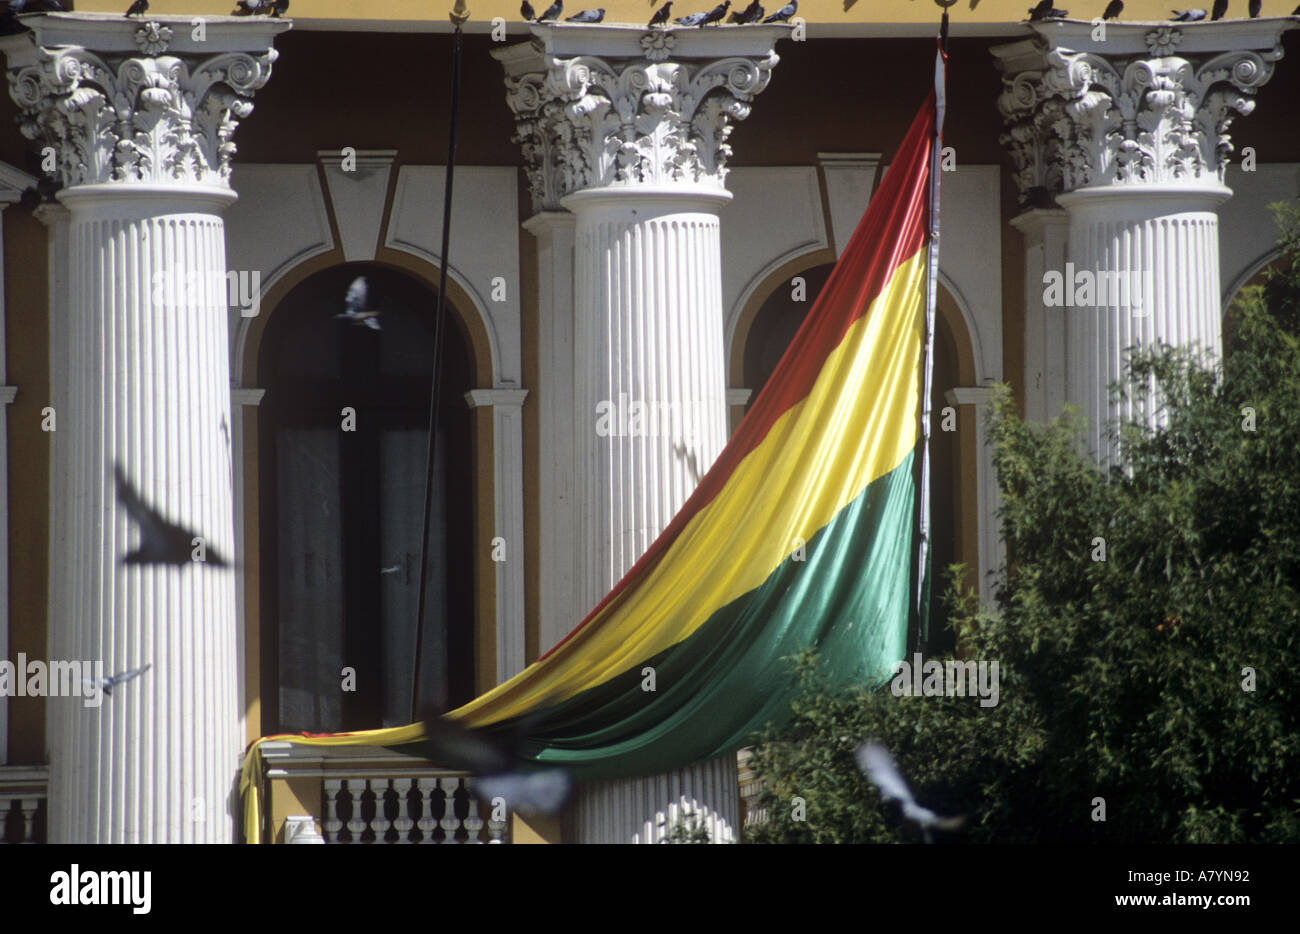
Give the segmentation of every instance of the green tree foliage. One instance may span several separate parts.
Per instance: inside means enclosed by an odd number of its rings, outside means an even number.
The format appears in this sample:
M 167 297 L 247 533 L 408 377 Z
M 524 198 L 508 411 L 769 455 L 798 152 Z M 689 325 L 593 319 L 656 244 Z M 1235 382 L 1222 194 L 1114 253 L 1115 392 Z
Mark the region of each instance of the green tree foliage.
M 1117 430 L 1123 465 L 1103 473 L 1080 445 L 1078 416 L 1070 412 L 1045 427 L 1024 424 L 1005 389 L 992 407 L 991 441 L 1003 499 L 1001 516 L 1010 559 L 991 613 L 955 583 L 948 592 L 961 658 L 1000 662 L 1000 703 L 988 709 L 971 697 L 894 697 L 888 686 L 839 694 L 825 690 L 812 655 L 796 660 L 802 688 L 789 721 L 756 750 L 753 767 L 764 785 L 769 821 L 747 835 L 757 842 L 890 842 L 920 837 L 860 774 L 852 756 L 862 740 L 876 738 L 892 751 L 919 802 L 943 815 L 966 814 L 967 824 L 951 841 L 1156 843 L 1300 841 L 1300 261 L 1300 209 L 1280 205 L 1285 255 L 1262 287 L 1250 288 L 1236 306 L 1233 342 L 1222 364 L 1208 366 L 1191 351 L 1166 347 L 1132 355 L 1125 384 L 1113 390 L 1140 412 L 1154 412 L 1155 429 L 1133 420 Z M 793 797 L 806 801 L 806 821 L 792 819 Z M 1106 821 L 1092 820 L 1097 797 L 1105 799 Z M 1095 560 L 1097 538 L 1105 539 L 1105 560 Z

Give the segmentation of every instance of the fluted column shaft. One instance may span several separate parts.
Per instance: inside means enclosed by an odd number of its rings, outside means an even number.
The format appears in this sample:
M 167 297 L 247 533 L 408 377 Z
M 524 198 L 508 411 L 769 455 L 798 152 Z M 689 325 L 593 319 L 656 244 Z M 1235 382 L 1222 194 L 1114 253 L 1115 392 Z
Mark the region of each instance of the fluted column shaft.
M 731 196 L 715 189 L 593 189 L 569 196 L 563 203 L 576 215 L 574 348 L 577 488 L 583 506 L 579 553 L 581 604 L 589 610 L 617 583 L 673 518 L 725 444 L 727 439 L 719 219 L 717 211 Z M 576 815 L 577 838 L 585 842 L 656 842 L 688 809 L 705 822 L 715 843 L 734 839 L 738 814 L 738 791 L 734 756 L 727 756 L 655 778 L 598 783 L 587 787 Z
M 68 464 L 53 495 L 60 501 L 53 559 L 66 618 L 52 621 L 52 647 L 57 658 L 102 660 L 107 674 L 152 664 L 150 670 L 90 710 L 78 698 L 59 699 L 58 742 L 51 745 L 51 840 L 104 842 L 227 842 L 232 834 L 227 804 L 241 743 L 236 687 L 234 584 L 232 571 L 196 562 L 187 566 L 124 566 L 121 559 L 138 540 L 138 531 L 118 503 L 109 469 L 118 463 L 144 498 L 170 520 L 196 530 L 207 550 L 228 558 L 234 554 L 230 451 L 222 428 L 230 424 L 223 222 L 219 213 L 235 196 L 222 188 L 206 192 L 101 185 L 72 188 L 62 196 L 70 211 L 69 379 L 61 428 Z
M 254 110 L 250 98 L 267 82 L 276 54 L 270 43 L 289 23 L 208 17 L 198 30 L 186 16 L 129 20 L 101 13 L 25 16 L 30 31 L 0 38 L 22 135 L 57 152 L 66 220 L 47 210 L 68 260 L 52 293 L 52 372 L 57 438 L 52 450 L 50 655 L 53 661 L 90 663 L 89 677 L 150 667 L 106 695 L 50 697 L 48 727 L 50 762 L 49 838 L 54 842 L 229 842 L 233 836 L 235 779 L 242 745 L 234 572 L 213 559 L 234 560 L 227 282 L 222 211 L 237 198 L 229 186 L 235 128 Z M 165 545 L 169 563 L 123 564 L 142 539 L 140 516 L 129 517 L 116 488 L 114 466 L 165 522 L 193 531 L 185 551 Z
M 1135 398 L 1113 399 L 1107 389 L 1123 377 L 1127 349 L 1165 344 L 1195 348 L 1218 356 L 1222 351 L 1220 309 L 1219 256 L 1217 205 L 1231 196 L 1227 189 L 1179 188 L 1172 186 L 1145 186 L 1139 189 L 1111 187 L 1076 191 L 1057 198 L 1070 215 L 1067 260 L 1078 279 L 1081 273 L 1091 274 L 1094 290 L 1093 305 L 1054 309 L 1065 316 L 1068 354 L 1067 395 L 1084 407 L 1091 449 L 1100 454 L 1111 449 L 1104 429 L 1118 419 L 1146 419 L 1151 413 L 1141 412 Z

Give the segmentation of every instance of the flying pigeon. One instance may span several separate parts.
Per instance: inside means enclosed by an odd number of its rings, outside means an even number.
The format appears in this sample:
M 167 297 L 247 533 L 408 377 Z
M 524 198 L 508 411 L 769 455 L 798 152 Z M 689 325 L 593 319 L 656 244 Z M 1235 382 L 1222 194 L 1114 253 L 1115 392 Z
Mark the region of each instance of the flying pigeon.
M 354 324 L 365 326 L 374 330 L 382 330 L 377 318 L 380 312 L 365 308 L 368 301 L 368 287 L 365 277 L 357 277 L 348 288 L 344 301 L 347 310 L 343 313 L 334 315 L 335 318 L 345 319 Z
M 491 738 L 478 731 L 470 730 L 442 716 L 431 706 L 424 709 L 423 720 L 427 735 L 428 757 L 436 764 L 467 772 L 474 776 L 472 791 L 484 799 L 503 798 L 511 808 L 553 815 L 561 810 L 571 794 L 573 784 L 568 772 L 561 768 L 531 769 L 521 754 L 528 728 L 534 720 L 526 717 L 516 726 L 512 736 L 503 739 Z
M 1197 22 L 1205 19 L 1208 13 L 1203 9 L 1193 9 L 1185 11 L 1180 11 L 1172 10 L 1173 16 L 1171 21 L 1180 22 Z
M 123 558 L 123 563 L 129 565 L 161 564 L 179 566 L 195 563 L 192 554 L 194 547 L 193 541 L 198 535 L 191 530 L 167 521 L 153 508 L 146 503 L 131 485 L 120 465 L 114 464 L 118 496 L 130 516 L 140 526 L 141 538 L 139 546 Z M 225 559 L 209 546 L 203 563 L 222 568 L 229 566 Z
M 148 0 L 133 0 L 125 15 L 126 17 L 135 16 L 142 16 L 148 11 L 149 5 Z
M 1214 0 L 1211 15 L 1211 21 L 1218 21 L 1224 17 L 1228 8 L 1228 0 Z
M 125 683 L 144 673 L 152 667 L 150 663 L 146 663 L 143 667 L 114 675 L 97 679 L 87 678 L 82 679 L 83 683 L 94 689 L 102 690 L 105 696 L 111 697 L 113 688 L 118 685 Z
M 1262 0 L 1249 0 L 1248 9 L 1249 17 L 1253 19 L 1259 17 L 1262 11 Z
M 271 18 L 278 18 L 289 9 L 290 4 L 290 0 L 274 0 L 273 5 L 273 10 L 271 14 Z
M 602 8 L 593 10 L 584 10 L 572 16 L 566 18 L 566 22 L 583 23 L 600 23 L 603 19 L 606 11 Z
M 529 0 L 523 0 L 521 7 L 521 17 L 528 22 L 536 22 L 537 18 L 536 13 Z
M 1124 5 L 1123 0 L 1110 0 L 1102 16 L 1103 20 L 1109 20 L 1117 18 L 1122 13 Z
M 764 8 L 760 5 L 759 0 L 754 0 L 742 11 L 733 12 L 727 22 L 739 24 L 751 24 L 761 19 L 764 14 Z
M 797 12 L 797 0 L 793 0 L 775 13 L 763 20 L 764 23 L 781 22 L 786 22 Z
M 537 20 L 537 22 L 544 22 L 556 20 L 563 10 L 563 4 L 562 0 L 556 0 Z
M 670 0 L 656 12 L 647 25 L 650 27 L 662 26 L 668 21 L 672 4 L 672 0 Z
M 860 768 L 879 789 L 884 800 L 896 800 L 901 804 L 904 816 L 921 826 L 925 842 L 932 842 L 930 830 L 934 828 L 946 831 L 956 830 L 964 823 L 965 817 L 944 818 L 917 804 L 888 751 L 878 743 L 868 742 L 859 748 L 856 757 Z
M 237 0 L 237 9 L 233 11 L 231 15 L 237 16 L 266 15 L 270 13 L 273 5 L 273 0 Z

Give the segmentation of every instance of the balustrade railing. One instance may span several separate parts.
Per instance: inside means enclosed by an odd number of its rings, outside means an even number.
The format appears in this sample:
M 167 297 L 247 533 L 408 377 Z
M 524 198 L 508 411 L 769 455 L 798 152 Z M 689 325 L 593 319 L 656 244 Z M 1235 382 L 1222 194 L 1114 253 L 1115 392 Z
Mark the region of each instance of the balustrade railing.
M 0 766 L 0 844 L 42 843 L 46 841 L 46 808 L 48 777 L 48 768 L 44 766 L 30 766 L 12 767 Z

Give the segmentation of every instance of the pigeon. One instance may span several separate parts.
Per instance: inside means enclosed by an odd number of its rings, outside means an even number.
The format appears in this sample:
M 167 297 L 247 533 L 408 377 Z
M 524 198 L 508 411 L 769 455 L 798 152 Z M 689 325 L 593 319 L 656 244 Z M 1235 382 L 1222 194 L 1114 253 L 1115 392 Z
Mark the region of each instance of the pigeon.
M 585 10 L 566 18 L 566 22 L 583 23 L 600 23 L 603 19 L 606 11 L 602 8 L 592 10 Z
M 879 789 L 884 800 L 896 800 L 901 804 L 904 816 L 920 826 L 926 843 L 932 842 L 930 829 L 935 828 L 946 831 L 956 830 L 964 824 L 965 817 L 944 818 L 917 804 L 888 751 L 878 743 L 870 742 L 860 747 L 856 757 L 860 768 Z
M 1192 9 L 1185 11 L 1180 11 L 1172 10 L 1173 16 L 1171 21 L 1180 22 L 1197 22 L 1205 19 L 1208 13 L 1203 9 Z
M 1038 21 L 1047 18 L 1052 14 L 1054 0 L 1041 0 L 1035 7 L 1028 11 L 1030 21 Z
M 1228 0 L 1214 0 L 1211 16 L 1211 21 L 1218 21 L 1224 17 L 1228 8 Z
M 82 679 L 83 683 L 94 689 L 102 690 L 105 696 L 111 697 L 113 688 L 118 685 L 125 683 L 144 673 L 152 667 L 151 663 L 146 663 L 143 667 L 114 675 L 97 679 L 87 678 Z
M 266 15 L 270 13 L 273 5 L 273 0 L 237 0 L 237 9 L 233 11 L 231 15 L 237 16 Z
M 678 25 L 689 27 L 699 26 L 708 15 L 708 12 L 699 12 L 675 19 L 674 22 Z
M 556 0 L 537 20 L 537 22 L 544 22 L 556 20 L 563 10 L 563 4 L 562 0 Z
M 1248 9 L 1249 17 L 1253 19 L 1260 17 L 1262 10 L 1262 0 L 1249 0 Z
M 672 3 L 672 0 L 669 0 L 665 5 L 656 12 L 647 25 L 650 27 L 662 26 L 669 20 Z
M 1122 12 L 1124 7 L 1123 0 L 1110 0 L 1102 16 L 1103 20 L 1109 20 L 1117 18 Z
M 793 0 L 775 13 L 763 20 L 763 23 L 782 22 L 786 22 L 797 12 L 797 0 Z
M 199 536 L 193 531 L 167 521 L 153 508 L 145 502 L 131 485 L 120 465 L 114 464 L 118 496 L 129 515 L 140 526 L 141 538 L 139 546 L 122 559 L 124 564 L 131 565 L 161 564 L 183 566 L 193 563 L 194 539 Z M 225 559 L 209 546 L 203 563 L 220 568 L 229 567 Z
M 560 811 L 572 793 L 573 783 L 568 771 L 560 768 L 533 769 L 522 755 L 528 728 L 537 722 L 535 716 L 523 718 L 516 726 L 511 736 L 504 738 L 491 737 L 480 731 L 471 730 L 443 717 L 437 709 L 429 705 L 423 712 L 428 758 L 435 764 L 467 772 L 474 776 L 472 791 L 479 796 L 489 800 L 501 796 L 511 808 L 551 815 Z
M 290 0 L 274 0 L 273 5 L 273 10 L 271 14 L 271 18 L 278 18 L 289 9 L 290 4 Z
M 148 0 L 133 0 L 125 15 L 126 17 L 135 16 L 142 16 L 148 11 L 149 5 Z
M 757 0 L 753 0 L 743 11 L 732 12 L 728 22 L 742 25 L 754 23 L 761 19 L 764 14 L 764 9 Z
M 1298 5 L 1296 9 L 1292 12 L 1291 16 L 1300 16 L 1300 5 Z
M 731 0 L 725 0 L 725 2 L 717 6 L 709 12 L 700 25 L 704 26 L 716 24 L 724 19 L 730 6 Z
M 377 331 L 381 329 L 378 319 L 379 311 L 366 309 L 368 301 L 368 287 L 365 277 L 357 277 L 348 288 L 344 301 L 347 310 L 333 317 L 347 320 L 356 325 L 362 325 Z
M 536 22 L 537 18 L 536 13 L 529 0 L 523 0 L 521 7 L 521 16 L 525 21 L 532 22 Z

